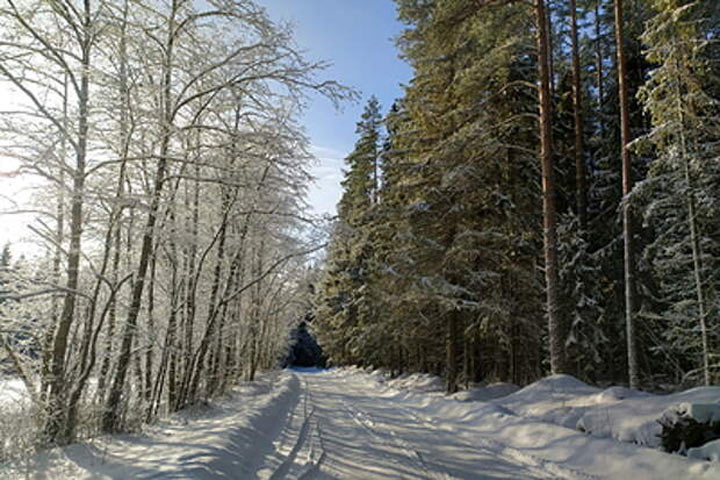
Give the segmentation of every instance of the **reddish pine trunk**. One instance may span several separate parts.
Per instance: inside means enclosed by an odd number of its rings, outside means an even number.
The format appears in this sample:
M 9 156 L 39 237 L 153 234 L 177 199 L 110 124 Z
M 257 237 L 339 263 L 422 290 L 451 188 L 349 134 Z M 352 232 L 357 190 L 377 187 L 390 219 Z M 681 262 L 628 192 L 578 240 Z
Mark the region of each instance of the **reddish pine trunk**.
M 628 147 L 630 140 L 629 107 L 629 99 L 627 83 L 627 70 L 624 43 L 623 0 L 615 0 L 615 33 L 617 48 L 617 57 L 618 79 L 621 122 L 622 189 L 623 197 L 622 213 L 623 219 L 625 295 L 626 306 L 626 331 L 629 384 L 631 388 L 637 388 L 639 383 L 639 372 L 637 356 L 634 311 L 635 311 L 633 249 L 633 227 L 628 196 L 632 189 L 631 166 L 630 153 Z
M 537 26 L 538 70 L 540 83 L 539 92 L 539 115 L 540 157 L 542 176 L 543 204 L 544 246 L 546 290 L 546 306 L 548 319 L 551 368 L 553 374 L 565 372 L 564 331 L 558 309 L 558 269 L 554 177 L 552 135 L 550 66 L 550 55 L 548 47 L 548 27 L 544 0 L 535 0 L 535 7 Z

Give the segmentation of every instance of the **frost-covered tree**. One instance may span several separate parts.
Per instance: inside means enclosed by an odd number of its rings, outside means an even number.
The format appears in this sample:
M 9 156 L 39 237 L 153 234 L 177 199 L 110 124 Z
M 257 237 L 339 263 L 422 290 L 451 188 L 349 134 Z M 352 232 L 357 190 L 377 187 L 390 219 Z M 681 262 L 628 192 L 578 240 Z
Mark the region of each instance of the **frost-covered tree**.
M 720 172 L 717 166 L 720 119 L 718 107 L 720 88 L 716 66 L 719 51 L 716 44 L 720 30 L 720 7 L 714 2 L 702 2 L 690 0 L 654 1 L 655 15 L 647 24 L 642 40 L 647 46 L 647 58 L 656 65 L 640 94 L 654 127 L 642 141 L 653 147 L 656 155 L 641 192 L 647 200 L 644 220 L 655 232 L 655 239 L 644 251 L 660 284 L 663 322 L 656 322 L 665 344 L 657 347 L 676 355 L 680 364 L 692 366 L 690 373 L 699 367 L 703 381 L 708 386 L 711 381 L 711 358 L 718 315 L 715 305 L 717 290 L 715 259 L 718 253 L 717 230 L 718 176 Z M 688 360 L 688 354 L 700 361 Z
M 337 102 L 354 94 L 334 82 L 316 79 L 325 64 L 309 62 L 294 48 L 291 29 L 270 21 L 265 10 L 252 2 L 171 0 L 156 2 L 129 0 L 37 2 L 8 0 L 0 8 L 0 76 L 18 95 L 18 107 L 3 114 L 1 131 L 6 152 L 22 162 L 21 170 L 45 182 L 36 199 L 38 219 L 32 227 L 48 258 L 29 260 L 22 281 L 15 282 L 13 296 L 29 300 L 12 304 L 12 320 L 33 331 L 33 355 L 11 345 L 39 412 L 37 444 L 63 444 L 102 429 L 109 432 L 129 430 L 160 415 L 225 391 L 234 382 L 279 362 L 293 321 L 303 256 L 319 248 L 305 229 L 303 196 L 309 179 L 307 141 L 296 120 L 309 89 Z M 88 389 L 92 377 L 98 378 L 97 389 Z

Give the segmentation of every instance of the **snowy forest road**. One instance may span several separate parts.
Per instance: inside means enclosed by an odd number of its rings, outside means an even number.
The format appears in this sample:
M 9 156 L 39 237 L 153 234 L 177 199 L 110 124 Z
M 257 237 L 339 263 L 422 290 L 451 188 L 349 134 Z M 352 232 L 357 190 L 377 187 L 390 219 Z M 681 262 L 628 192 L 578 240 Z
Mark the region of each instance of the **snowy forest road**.
M 568 378 L 547 378 L 498 401 L 460 401 L 436 391 L 425 391 L 419 382 L 410 388 L 402 387 L 377 372 L 369 373 L 356 368 L 323 370 L 288 370 L 264 373 L 256 381 L 240 383 L 229 396 L 185 410 L 151 427 L 144 434 L 107 436 L 43 453 L 9 466 L 0 463 L 0 477 L 4 480 L 159 480 L 334 480 L 382 480 L 386 479 L 441 480 L 597 480 L 601 479 L 628 480 L 715 480 L 720 478 L 720 465 L 664 453 L 659 450 L 592 435 L 518 413 L 518 400 L 537 407 L 552 389 Z M 565 402 L 552 400 L 553 413 L 571 413 Z M 587 400 L 600 398 L 593 393 L 574 397 L 587 407 Z M 607 417 L 621 412 L 610 412 L 616 401 L 601 404 Z M 652 401 L 639 397 L 643 404 Z
M 424 419 L 410 407 L 394 398 L 381 396 L 359 377 L 338 374 L 332 371 L 294 371 L 300 383 L 294 408 L 289 412 L 283 428 L 275 442 L 275 454 L 266 457 L 264 464 L 257 472 L 258 478 L 269 479 L 291 478 L 296 479 L 417 479 L 440 480 L 467 479 L 526 479 L 593 478 L 565 469 L 559 465 L 536 461 L 529 457 L 523 459 L 504 455 L 502 446 L 489 446 L 481 441 L 471 443 L 461 438 L 448 426 L 435 423 L 432 419 Z

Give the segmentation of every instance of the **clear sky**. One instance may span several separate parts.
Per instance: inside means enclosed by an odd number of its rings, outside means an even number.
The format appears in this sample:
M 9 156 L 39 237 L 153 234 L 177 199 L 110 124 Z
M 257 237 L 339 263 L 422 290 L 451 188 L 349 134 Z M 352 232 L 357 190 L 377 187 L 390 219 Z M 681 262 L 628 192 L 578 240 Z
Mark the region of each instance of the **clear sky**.
M 328 100 L 320 97 L 312 97 L 304 121 L 314 152 L 321 162 L 312 170 L 318 182 L 310 191 L 309 201 L 318 213 L 333 213 L 340 196 L 340 181 L 342 177 L 343 158 L 351 151 L 355 142 L 355 126 L 370 95 L 377 95 L 386 113 L 394 100 L 402 95 L 401 84 L 408 82 L 411 76 L 411 69 L 398 55 L 393 39 L 404 27 L 396 19 L 395 3 L 391 0 L 258 0 L 267 10 L 272 19 L 290 21 L 295 25 L 295 36 L 298 46 L 306 51 L 306 57 L 312 60 L 324 60 L 333 64 L 325 73 L 326 77 L 359 90 L 362 99 L 356 104 L 346 104 L 342 112 L 337 112 Z

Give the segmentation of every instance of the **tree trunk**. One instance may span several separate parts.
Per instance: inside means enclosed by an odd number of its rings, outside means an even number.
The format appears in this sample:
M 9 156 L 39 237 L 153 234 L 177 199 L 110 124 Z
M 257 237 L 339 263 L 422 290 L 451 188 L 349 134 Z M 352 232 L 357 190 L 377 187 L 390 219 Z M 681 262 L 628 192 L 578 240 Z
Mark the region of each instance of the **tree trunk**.
M 102 427 L 105 432 L 110 433 L 118 431 L 120 427 L 117 409 L 120 402 L 131 357 L 131 349 L 141 305 L 144 284 L 153 248 L 153 242 L 154 230 L 159 209 L 160 198 L 166 172 L 166 161 L 169 139 L 169 132 L 166 132 L 166 137 L 163 141 L 160 158 L 156 175 L 153 195 L 143 237 L 139 265 L 137 270 L 130 304 L 123 333 L 122 341 L 117 370 L 108 398 L 103 416 Z
M 540 158 L 542 174 L 544 241 L 545 272 L 546 288 L 546 307 L 548 319 L 551 368 L 553 374 L 566 372 L 564 345 L 565 339 L 561 316 L 558 311 L 558 270 L 555 197 L 552 134 L 551 102 L 548 41 L 547 40 L 548 33 L 544 0 L 535 0 L 535 9 L 537 25 L 538 69 L 540 82 L 539 91 L 539 114 Z
M 56 208 L 56 226 L 55 249 L 53 257 L 53 280 L 56 285 L 60 285 L 61 279 L 61 268 L 63 252 L 63 244 L 65 240 L 65 170 L 64 166 L 67 155 L 67 138 L 63 136 L 60 147 L 61 163 L 58 174 L 58 196 Z M 56 330 L 59 320 L 59 296 L 54 296 L 52 300 L 51 311 L 52 322 L 45 333 L 43 340 L 43 360 L 40 391 L 41 401 L 44 405 L 47 399 L 49 383 L 51 379 L 52 352 Z M 63 127 L 67 132 L 68 128 L 68 76 L 66 72 L 63 81 Z
M 218 244 L 218 251 L 211 289 L 211 294 L 208 307 L 206 330 L 201 341 L 197 351 L 194 355 L 194 371 L 190 372 L 192 378 L 186 400 L 193 404 L 197 399 L 197 392 L 201 377 L 204 373 L 206 369 L 205 364 L 205 358 L 211 341 L 215 335 L 218 316 L 221 306 L 217 302 L 221 281 L 222 268 L 225 258 L 225 247 L 228 216 L 230 211 L 231 203 L 226 192 L 223 192 L 223 204 L 224 210 L 221 222 Z M 229 277 L 233 276 L 233 272 L 229 272 Z
M 578 38 L 577 8 L 576 0 L 570 0 L 571 24 L 572 72 L 573 94 L 574 124 L 575 141 L 574 146 L 574 152 L 576 171 L 576 179 L 577 213 L 581 231 L 584 232 L 587 227 L 587 190 L 586 167 L 584 155 L 584 124 L 582 98 L 581 67 L 580 60 Z
M 602 41 L 600 15 L 600 5 L 603 0 L 596 0 L 595 7 L 595 36 L 596 58 L 596 83 L 598 99 L 598 123 L 600 132 L 604 131 L 603 107 L 604 103 L 604 85 Z
M 160 207 L 161 195 L 165 180 L 170 142 L 172 117 L 172 109 L 170 96 L 172 83 L 172 64 L 175 29 L 174 17 L 178 8 L 177 1 L 173 1 L 171 16 L 168 27 L 168 35 L 165 50 L 163 85 L 163 95 L 162 136 L 158 162 L 146 224 L 144 229 L 139 263 L 135 277 L 130 304 L 123 333 L 122 341 L 116 374 L 106 404 L 102 420 L 102 428 L 104 432 L 111 433 L 119 431 L 121 426 L 119 420 L 118 411 L 131 358 L 131 349 L 141 305 L 145 279 L 153 250 L 154 231 Z
M 177 339 L 177 331 L 178 301 L 182 291 L 179 287 L 178 283 L 177 262 L 177 244 L 175 239 L 176 231 L 176 223 L 174 209 L 174 199 L 171 205 L 170 220 L 173 227 L 171 238 L 170 253 L 172 257 L 171 263 L 172 273 L 172 281 L 173 291 L 171 299 L 171 307 L 163 353 L 164 359 L 162 363 L 168 362 L 167 386 L 168 384 L 168 404 L 170 409 L 173 409 L 177 403 L 177 391 L 176 387 L 177 371 L 177 353 L 176 349 Z M 158 390 L 162 389 L 161 385 Z
M 696 217 L 695 188 L 692 176 L 685 133 L 685 122 L 680 85 L 681 79 L 677 79 L 675 83 L 676 87 L 677 107 L 680 126 L 679 130 L 683 171 L 687 190 L 688 225 L 690 231 L 695 289 L 698 306 L 699 323 L 701 331 L 701 338 L 703 353 L 703 377 L 705 386 L 710 386 L 710 374 L 708 340 L 706 320 L 706 302 L 703 281 L 703 275 L 702 250 L 700 242 L 700 235 Z M 680 75 L 679 64 L 676 73 Z
M 73 323 L 77 297 L 76 293 L 79 282 L 79 269 L 81 253 L 81 239 L 83 228 L 83 213 L 88 130 L 89 100 L 89 77 L 91 46 L 91 36 L 90 27 L 91 19 L 89 2 L 86 1 L 83 21 L 84 33 L 81 62 L 82 67 L 78 100 L 79 113 L 77 134 L 76 163 L 73 173 L 73 181 L 70 222 L 70 245 L 68 254 L 66 292 L 53 344 L 52 351 L 50 390 L 47 405 L 47 418 L 45 426 L 46 440 L 48 444 L 66 444 L 70 439 L 60 437 L 66 429 L 64 423 L 67 419 L 67 393 L 70 385 L 66 376 L 65 358 L 67 350 L 69 333 Z
M 150 278 L 148 292 L 147 315 L 147 326 L 149 338 L 145 353 L 145 374 L 144 397 L 147 402 L 151 402 L 153 379 L 153 366 L 155 330 L 154 315 L 156 264 L 157 264 L 155 255 L 154 254 L 151 261 L 150 274 Z
M 458 391 L 458 335 L 459 325 L 458 313 L 455 309 L 449 312 L 447 325 L 446 338 L 446 364 L 445 373 L 446 385 L 445 387 L 446 393 L 454 393 Z
M 635 285 L 633 257 L 633 226 L 630 206 L 629 195 L 632 189 L 631 164 L 630 153 L 628 146 L 630 142 L 629 105 L 629 99 L 627 83 L 627 72 L 624 43 L 623 0 L 615 0 L 614 8 L 615 12 L 615 33 L 617 48 L 617 61 L 619 94 L 621 121 L 622 188 L 623 198 L 622 206 L 624 251 L 624 264 L 626 323 L 626 332 L 629 388 L 639 388 L 639 371 L 635 329 Z
M 114 296 L 109 307 L 108 319 L 108 323 L 105 340 L 105 348 L 98 378 L 97 397 L 100 402 L 104 402 L 107 379 L 110 369 L 110 362 L 112 351 L 117 315 L 117 300 Z M 113 285 L 117 285 L 120 260 L 120 251 L 122 244 L 122 234 L 121 230 L 120 219 L 118 219 L 118 223 L 115 227 L 113 260 L 111 270 L 111 281 Z
M 688 221 L 690 229 L 695 287 L 698 305 L 699 325 L 700 323 L 703 358 L 703 371 L 704 385 L 710 386 L 710 375 L 709 356 L 708 337 L 706 319 L 707 312 L 702 275 L 702 253 L 696 217 L 696 207 L 694 193 L 694 187 L 690 173 L 689 162 L 686 156 L 684 156 L 685 179 L 688 186 Z

